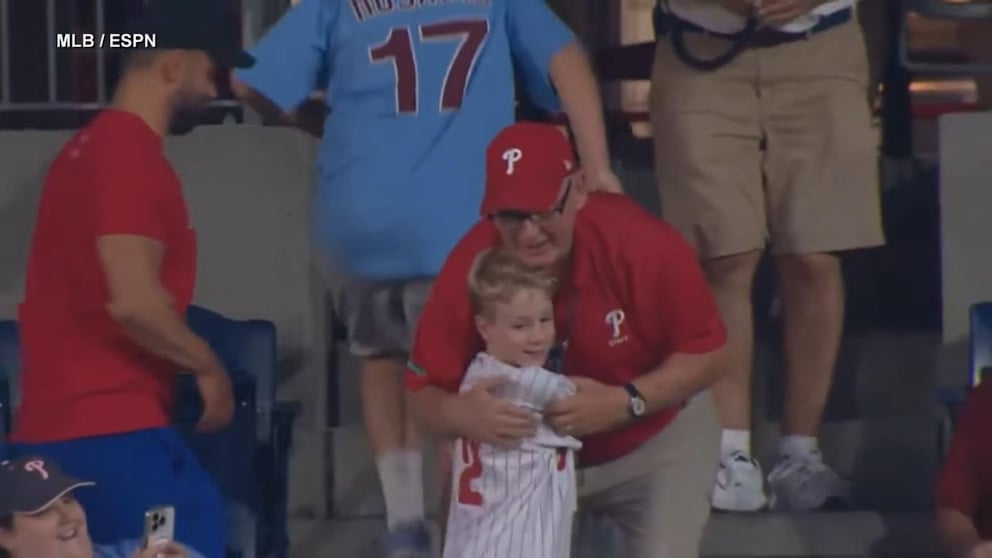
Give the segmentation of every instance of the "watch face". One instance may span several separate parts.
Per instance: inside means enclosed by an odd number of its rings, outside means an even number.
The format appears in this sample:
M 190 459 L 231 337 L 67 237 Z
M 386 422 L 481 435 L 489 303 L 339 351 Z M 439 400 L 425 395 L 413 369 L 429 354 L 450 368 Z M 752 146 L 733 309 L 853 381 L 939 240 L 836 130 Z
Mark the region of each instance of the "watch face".
M 636 397 L 631 399 L 631 410 L 632 414 L 638 417 L 642 416 L 645 413 L 646 407 L 644 400 L 638 397 Z

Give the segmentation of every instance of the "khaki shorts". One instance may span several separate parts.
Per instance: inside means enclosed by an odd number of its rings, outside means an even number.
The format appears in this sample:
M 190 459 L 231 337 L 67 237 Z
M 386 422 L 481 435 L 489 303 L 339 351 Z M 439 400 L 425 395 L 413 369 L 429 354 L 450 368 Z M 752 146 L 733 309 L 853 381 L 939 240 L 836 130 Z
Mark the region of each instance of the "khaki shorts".
M 878 147 L 867 103 L 868 68 L 863 35 L 855 20 L 804 39 L 770 48 L 748 49 L 731 63 L 711 73 L 690 69 L 676 57 L 667 38 L 658 41 L 652 77 L 651 104 L 655 144 L 655 163 L 664 217 L 684 234 L 705 260 L 763 249 L 767 241 L 777 254 L 820 253 L 883 245 L 878 178 Z M 699 34 L 686 34 L 687 47 L 697 56 L 708 58 L 727 50 L 727 40 Z

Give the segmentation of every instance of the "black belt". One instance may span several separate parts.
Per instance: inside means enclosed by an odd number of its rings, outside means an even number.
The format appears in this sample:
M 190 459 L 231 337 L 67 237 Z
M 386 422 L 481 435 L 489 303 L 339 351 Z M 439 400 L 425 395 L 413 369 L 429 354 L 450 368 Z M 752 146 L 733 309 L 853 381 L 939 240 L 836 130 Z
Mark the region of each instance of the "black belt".
M 852 19 L 853 9 L 847 8 L 819 18 L 816 24 L 808 30 L 796 33 L 767 28 L 758 28 L 757 23 L 753 18 L 748 20 L 744 30 L 733 33 L 723 33 L 712 31 L 663 10 L 659 1 L 654 10 L 654 28 L 657 36 L 669 36 L 676 53 L 683 62 L 697 69 L 704 70 L 716 69 L 730 62 L 746 48 L 768 48 L 801 40 L 846 23 Z M 712 60 L 704 60 L 696 59 L 687 52 L 682 36 L 686 33 L 701 34 L 725 39 L 733 43 L 729 51 Z

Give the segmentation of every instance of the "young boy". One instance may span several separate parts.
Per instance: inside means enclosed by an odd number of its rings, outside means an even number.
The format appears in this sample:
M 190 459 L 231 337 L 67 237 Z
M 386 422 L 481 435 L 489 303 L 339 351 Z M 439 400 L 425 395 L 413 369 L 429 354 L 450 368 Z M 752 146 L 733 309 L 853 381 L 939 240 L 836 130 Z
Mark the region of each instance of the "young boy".
M 464 439 L 456 440 L 452 459 L 452 493 L 443 558 L 464 558 L 524 556 L 528 558 L 569 558 L 571 543 L 572 521 L 576 503 L 574 452 L 582 445 L 576 438 L 560 436 L 542 422 L 535 435 L 516 448 L 501 448 Z M 575 393 L 574 384 L 565 377 L 542 368 L 555 340 L 552 300 L 556 286 L 554 279 L 539 275 L 496 249 L 481 253 L 469 275 L 469 287 L 477 328 L 486 345 L 486 351 L 478 354 L 469 367 L 460 388 L 464 392 L 482 380 L 494 377 L 504 377 L 509 380 L 492 389 L 494 394 L 540 414 L 548 402 Z

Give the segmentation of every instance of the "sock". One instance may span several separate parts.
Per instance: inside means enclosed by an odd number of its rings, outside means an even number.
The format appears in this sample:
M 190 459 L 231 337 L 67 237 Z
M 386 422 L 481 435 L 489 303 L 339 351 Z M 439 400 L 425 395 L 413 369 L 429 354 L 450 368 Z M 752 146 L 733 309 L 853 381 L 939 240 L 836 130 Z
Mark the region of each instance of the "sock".
M 723 429 L 721 439 L 721 459 L 725 459 L 734 453 L 739 452 L 743 453 L 749 457 L 751 456 L 751 432 L 748 430 Z
M 424 520 L 424 508 L 422 467 L 422 456 L 419 451 L 403 450 L 382 456 L 377 462 L 377 467 L 385 501 L 387 528 L 392 529 L 402 524 Z
M 819 453 L 818 442 L 817 438 L 812 436 L 791 435 L 787 435 L 782 437 L 779 444 L 779 457 L 783 459 L 794 458 L 807 458 Z

